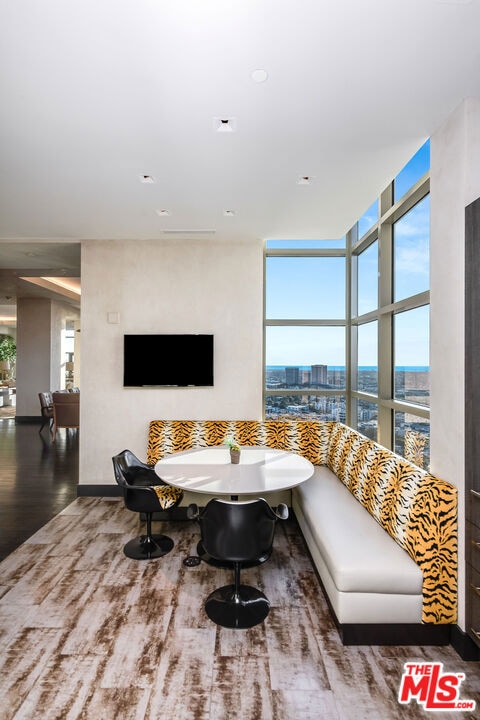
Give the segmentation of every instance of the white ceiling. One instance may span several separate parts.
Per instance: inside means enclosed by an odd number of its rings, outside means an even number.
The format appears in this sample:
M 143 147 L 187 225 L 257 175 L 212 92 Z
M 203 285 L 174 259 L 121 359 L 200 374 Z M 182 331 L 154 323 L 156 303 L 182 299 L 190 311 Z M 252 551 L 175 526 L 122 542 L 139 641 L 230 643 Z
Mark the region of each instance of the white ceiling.
M 413 154 L 465 97 L 480 95 L 480 0 L 201 0 L 0 0 L 0 241 L 76 241 L 86 238 L 159 239 L 189 235 L 247 242 L 254 238 L 340 238 Z M 251 79 L 253 70 L 264 69 L 269 77 L 260 84 Z M 220 119 L 231 119 L 232 132 L 217 132 Z M 142 175 L 154 176 L 155 183 L 140 183 Z M 311 176 L 311 184 L 296 184 L 301 176 Z

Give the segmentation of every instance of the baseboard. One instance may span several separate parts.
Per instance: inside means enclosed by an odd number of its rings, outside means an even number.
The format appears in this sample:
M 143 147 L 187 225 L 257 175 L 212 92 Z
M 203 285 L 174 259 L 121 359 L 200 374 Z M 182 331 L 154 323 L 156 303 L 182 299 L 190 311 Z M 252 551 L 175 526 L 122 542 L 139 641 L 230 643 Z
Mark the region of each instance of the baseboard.
M 452 626 L 451 637 L 451 644 L 452 646 L 464 661 L 480 661 L 480 649 L 476 643 L 462 630 L 456 625 Z
M 449 645 L 451 640 L 451 625 L 409 624 L 402 624 L 337 624 L 339 634 L 344 645 L 378 645 L 413 646 L 417 645 L 430 646 L 438 646 Z
M 16 415 L 15 418 L 15 424 L 40 424 L 43 422 L 43 418 L 40 416 L 22 416 Z
M 79 484 L 77 487 L 77 497 L 116 497 L 124 495 L 119 485 L 107 484 L 98 485 L 84 484 Z

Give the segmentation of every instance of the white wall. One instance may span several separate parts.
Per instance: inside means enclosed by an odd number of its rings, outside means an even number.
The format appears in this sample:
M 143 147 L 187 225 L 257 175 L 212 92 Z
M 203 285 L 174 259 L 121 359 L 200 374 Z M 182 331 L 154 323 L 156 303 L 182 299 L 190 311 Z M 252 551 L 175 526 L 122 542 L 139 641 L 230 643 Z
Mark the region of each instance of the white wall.
M 468 99 L 451 115 L 447 123 L 431 137 L 431 377 L 431 472 L 457 485 L 459 493 L 459 626 L 465 630 L 465 540 L 464 529 L 465 507 L 464 420 L 464 323 L 465 285 L 464 281 L 465 231 L 465 207 L 480 196 L 480 99 Z
M 80 464 L 80 484 L 114 484 L 111 457 L 127 447 L 142 459 L 146 457 L 148 422 L 153 419 L 262 419 L 263 242 L 252 244 L 233 244 L 217 241 L 179 239 L 151 241 L 85 241 L 82 245 L 82 354 Z M 213 333 L 215 348 L 215 375 L 213 388 L 123 389 L 123 334 L 128 333 L 156 333 Z M 107 322 L 108 313 L 118 313 L 119 324 Z

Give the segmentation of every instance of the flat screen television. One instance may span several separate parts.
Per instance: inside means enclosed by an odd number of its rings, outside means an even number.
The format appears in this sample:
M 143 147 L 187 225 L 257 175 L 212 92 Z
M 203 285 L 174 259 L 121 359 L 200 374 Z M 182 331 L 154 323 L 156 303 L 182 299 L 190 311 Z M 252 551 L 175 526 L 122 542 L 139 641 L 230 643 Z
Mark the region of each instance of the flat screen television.
M 124 387 L 177 387 L 214 386 L 214 350 L 213 335 L 207 334 L 125 334 L 124 339 Z

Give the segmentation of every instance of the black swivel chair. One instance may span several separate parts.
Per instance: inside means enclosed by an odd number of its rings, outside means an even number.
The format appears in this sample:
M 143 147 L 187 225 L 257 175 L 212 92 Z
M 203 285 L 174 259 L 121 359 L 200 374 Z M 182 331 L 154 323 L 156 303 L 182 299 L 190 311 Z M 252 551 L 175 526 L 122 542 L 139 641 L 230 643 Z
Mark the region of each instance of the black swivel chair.
M 183 496 L 183 491 L 172 487 L 162 482 L 151 467 L 140 462 L 131 451 L 126 450 L 112 458 L 116 482 L 123 488 L 124 499 L 126 507 L 132 511 L 146 514 L 146 534 L 131 540 L 124 546 L 124 552 L 127 557 L 137 560 L 159 558 L 172 550 L 174 543 L 170 537 L 160 534 L 153 535 L 151 527 L 153 513 L 171 509 L 179 504 Z
M 139 460 L 132 451 L 126 449 L 113 458 L 114 466 L 118 466 L 122 473 L 126 481 L 129 485 L 140 486 L 147 486 L 166 485 L 159 477 L 152 466 L 146 464 Z
M 218 625 L 230 628 L 249 628 L 263 621 L 268 614 L 270 607 L 269 601 L 263 593 L 256 588 L 240 584 L 240 570 L 243 563 L 249 563 L 263 557 L 271 552 L 277 520 L 288 518 L 288 507 L 281 503 L 275 512 L 264 499 L 260 498 L 243 502 L 212 499 L 200 513 L 196 505 L 190 505 L 188 509 L 188 517 L 199 521 L 203 546 L 208 554 L 217 560 L 232 562 L 234 570 L 234 584 L 219 588 L 210 594 L 205 603 L 205 609 L 209 618 Z

